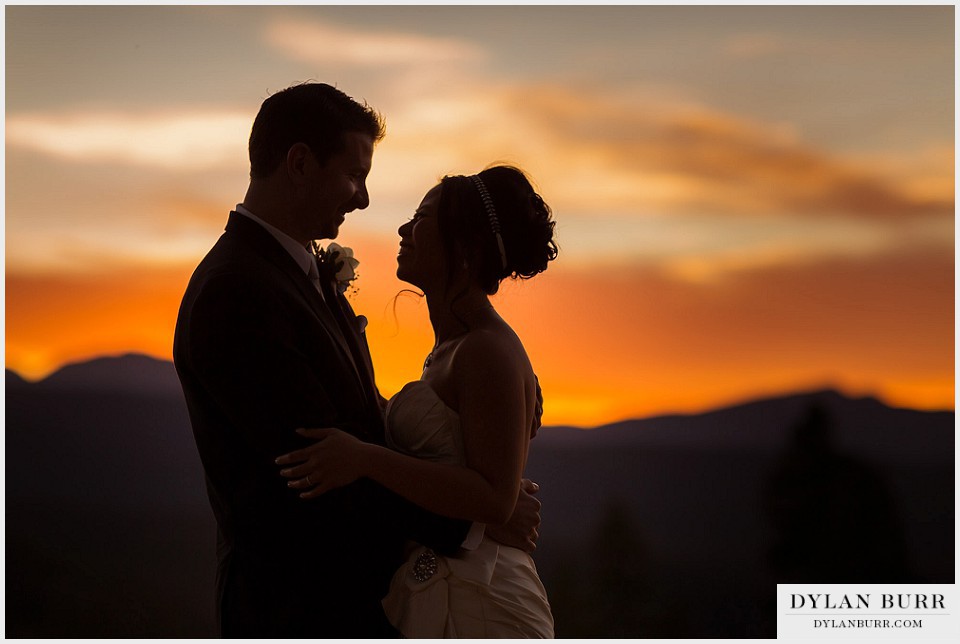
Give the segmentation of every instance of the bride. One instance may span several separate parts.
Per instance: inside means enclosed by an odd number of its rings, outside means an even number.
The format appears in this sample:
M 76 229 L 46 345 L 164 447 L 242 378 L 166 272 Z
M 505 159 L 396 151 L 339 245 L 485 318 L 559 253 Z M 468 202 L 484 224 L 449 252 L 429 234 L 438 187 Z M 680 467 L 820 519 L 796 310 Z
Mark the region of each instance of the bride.
M 550 210 L 519 169 L 498 165 L 471 176 L 447 176 L 426 194 L 412 219 L 399 228 L 398 277 L 424 291 L 436 342 L 425 361 L 421 380 L 408 384 L 387 403 L 386 415 L 387 448 L 361 441 L 332 427 L 300 431 L 319 442 L 284 456 L 278 463 L 297 464 L 282 471 L 291 487 L 305 489 L 301 496 L 308 499 L 363 477 L 373 479 L 416 504 L 438 514 L 489 524 L 502 524 L 512 515 L 530 442 L 539 427 L 542 410 L 537 380 L 521 341 L 488 300 L 505 277 L 530 278 L 544 270 L 557 253 Z M 383 605 L 390 621 L 407 638 L 553 637 L 553 621 L 546 595 L 530 555 L 485 536 L 474 550 L 461 549 L 457 556 L 446 557 L 413 543 L 405 564 L 396 572 Z

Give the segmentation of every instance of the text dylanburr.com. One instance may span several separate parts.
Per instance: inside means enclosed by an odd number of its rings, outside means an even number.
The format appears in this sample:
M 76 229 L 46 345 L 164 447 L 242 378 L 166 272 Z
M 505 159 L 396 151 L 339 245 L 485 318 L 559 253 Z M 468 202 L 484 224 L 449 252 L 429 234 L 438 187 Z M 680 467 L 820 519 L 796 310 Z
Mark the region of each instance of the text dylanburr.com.
M 900 641 L 922 639 L 954 639 L 960 636 L 960 607 L 957 602 L 958 595 L 955 585 L 947 584 L 834 585 L 794 584 L 779 584 L 777 588 L 777 629 L 778 639 L 790 640 L 796 638 L 848 639 L 865 638 L 870 640 L 888 638 Z

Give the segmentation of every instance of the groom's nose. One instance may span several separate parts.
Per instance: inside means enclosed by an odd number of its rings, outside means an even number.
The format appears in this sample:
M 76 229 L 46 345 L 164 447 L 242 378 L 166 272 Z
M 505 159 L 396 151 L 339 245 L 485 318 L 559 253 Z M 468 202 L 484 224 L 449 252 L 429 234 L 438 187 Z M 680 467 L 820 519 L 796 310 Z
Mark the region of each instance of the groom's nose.
M 368 191 L 364 181 L 358 188 L 354 197 L 355 208 L 360 210 L 365 209 L 369 206 L 370 201 Z

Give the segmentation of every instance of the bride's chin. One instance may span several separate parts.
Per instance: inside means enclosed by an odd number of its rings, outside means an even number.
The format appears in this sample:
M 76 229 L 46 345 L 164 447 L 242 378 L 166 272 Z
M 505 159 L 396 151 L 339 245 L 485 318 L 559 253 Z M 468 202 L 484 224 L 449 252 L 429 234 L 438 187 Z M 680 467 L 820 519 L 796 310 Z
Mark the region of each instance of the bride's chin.
M 413 286 L 417 286 L 414 280 L 410 276 L 408 271 L 401 265 L 396 269 L 396 275 L 398 279 L 409 284 Z
M 424 287 L 424 283 L 420 280 L 410 279 L 405 279 L 401 278 L 409 287 L 425 295 L 428 289 Z

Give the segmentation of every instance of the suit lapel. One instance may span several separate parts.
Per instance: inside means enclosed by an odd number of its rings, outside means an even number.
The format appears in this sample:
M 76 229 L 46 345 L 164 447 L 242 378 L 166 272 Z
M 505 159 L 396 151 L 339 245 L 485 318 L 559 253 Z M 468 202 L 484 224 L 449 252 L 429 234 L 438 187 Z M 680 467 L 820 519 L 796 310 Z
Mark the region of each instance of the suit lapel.
M 344 336 L 340 326 L 329 306 L 324 302 L 324 298 L 317 290 L 314 284 L 297 266 L 296 270 L 295 281 L 298 289 L 317 315 L 325 331 L 332 337 L 343 354 L 353 367 L 362 384 L 362 378 L 347 340 Z
M 359 365 L 339 323 L 312 282 L 289 254 L 273 237 L 267 230 L 252 220 L 238 213 L 231 212 L 225 232 L 243 237 L 265 259 L 285 273 L 298 290 L 305 301 L 316 314 L 321 327 L 334 342 L 347 362 L 351 365 L 363 392 L 367 395 L 367 379 L 363 373 L 364 369 Z M 333 306 L 338 306 L 334 298 Z
M 334 283 L 321 279 L 321 287 L 324 299 L 328 302 L 332 313 L 340 328 L 353 357 L 353 361 L 364 387 L 364 391 L 369 401 L 376 400 L 372 363 L 364 342 L 356 325 L 357 321 L 356 317 L 343 295 L 337 292 Z

